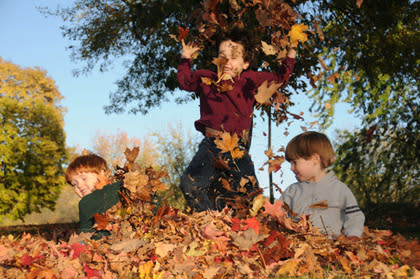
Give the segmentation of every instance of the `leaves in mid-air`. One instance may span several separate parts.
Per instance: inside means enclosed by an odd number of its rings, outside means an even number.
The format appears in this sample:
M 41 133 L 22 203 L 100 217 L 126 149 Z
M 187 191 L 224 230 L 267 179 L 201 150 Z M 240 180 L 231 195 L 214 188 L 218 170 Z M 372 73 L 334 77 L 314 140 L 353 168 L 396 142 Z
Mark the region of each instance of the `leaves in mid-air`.
M 237 134 L 230 135 L 232 134 L 225 132 L 215 139 L 215 143 L 217 147 L 221 150 L 221 153 L 225 153 L 230 152 L 232 158 L 237 159 L 242 158 L 245 153 L 245 151 L 239 147 L 239 138 Z
M 308 39 L 308 37 L 306 33 L 305 32 L 308 28 L 309 27 L 304 24 L 294 24 L 289 32 L 290 41 L 292 46 L 293 47 L 297 47 L 300 40 L 301 44 L 302 43 L 306 42 Z

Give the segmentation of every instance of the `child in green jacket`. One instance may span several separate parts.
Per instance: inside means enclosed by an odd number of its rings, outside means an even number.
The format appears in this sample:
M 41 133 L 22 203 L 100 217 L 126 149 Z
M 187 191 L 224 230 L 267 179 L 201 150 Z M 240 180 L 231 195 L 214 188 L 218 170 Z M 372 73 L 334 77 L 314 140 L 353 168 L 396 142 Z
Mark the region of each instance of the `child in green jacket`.
M 73 186 L 76 193 L 81 199 L 79 203 L 79 210 L 80 232 L 95 232 L 95 234 L 91 237 L 94 239 L 99 239 L 110 234 L 109 232 L 104 230 L 100 231 L 95 231 L 93 227 L 95 223 L 94 215 L 103 213 L 117 203 L 120 199 L 120 188 L 122 184 L 122 180 L 111 184 L 110 182 L 111 172 L 107 166 L 106 160 L 94 154 L 85 154 L 76 157 L 72 160 L 67 169 L 65 174 L 66 180 L 69 184 Z

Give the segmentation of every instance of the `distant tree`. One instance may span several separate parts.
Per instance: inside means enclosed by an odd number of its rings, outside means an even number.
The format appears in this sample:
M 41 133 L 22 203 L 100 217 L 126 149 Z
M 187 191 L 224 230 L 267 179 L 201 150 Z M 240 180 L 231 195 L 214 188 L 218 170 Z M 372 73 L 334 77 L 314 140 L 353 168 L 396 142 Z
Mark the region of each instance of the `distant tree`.
M 63 165 L 66 161 L 65 134 L 63 128 L 64 124 L 63 117 L 65 110 L 60 104 L 62 97 L 53 80 L 47 76 L 47 72 L 37 68 L 22 68 L 0 58 L 0 197 L 0 215 L 6 216 L 12 219 L 22 219 L 27 214 L 34 212 L 39 212 L 41 208 L 46 207 L 53 210 L 61 188 L 65 182 L 63 174 Z
M 148 136 L 142 140 L 135 137 L 129 137 L 126 132 L 117 130 L 119 131 L 114 134 L 108 134 L 104 132 L 97 131 L 95 136 L 92 138 L 93 152 L 102 157 L 109 163 L 111 169 L 115 168 L 117 165 L 121 167 L 124 166 L 125 160 L 124 152 L 127 148 L 131 149 L 134 147 L 140 147 L 140 152 L 137 158 L 137 162 L 144 166 L 159 167 L 159 161 L 160 155 L 155 145 Z
M 178 186 L 180 182 L 180 178 L 198 148 L 198 139 L 193 138 L 190 134 L 185 135 L 181 124 L 179 122 L 175 127 L 169 124 L 165 133 L 156 132 L 152 134 L 155 140 L 157 149 L 161 155 L 160 158 L 159 163 L 168 174 L 168 184 Z
M 352 189 L 362 208 L 367 211 L 378 208 L 382 204 L 410 204 L 420 206 L 420 168 L 419 145 L 420 133 L 418 129 L 415 131 L 416 135 L 411 135 L 411 131 L 397 124 L 394 126 L 387 126 L 383 127 L 373 126 L 369 129 L 363 129 L 354 133 L 343 132 L 338 136 L 339 145 L 337 149 L 337 161 L 334 168 L 339 178 L 347 184 Z M 413 142 L 413 138 L 418 139 Z

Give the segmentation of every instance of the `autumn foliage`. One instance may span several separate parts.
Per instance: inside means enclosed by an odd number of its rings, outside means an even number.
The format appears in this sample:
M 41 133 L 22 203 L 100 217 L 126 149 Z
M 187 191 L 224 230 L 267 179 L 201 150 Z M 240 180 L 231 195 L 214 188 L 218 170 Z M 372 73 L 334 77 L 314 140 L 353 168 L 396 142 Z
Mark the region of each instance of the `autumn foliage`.
M 90 239 L 91 234 L 72 235 L 68 241 L 49 241 L 41 237 L 24 233 L 20 236 L 4 235 L 0 237 L 0 275 L 4 278 L 224 278 L 275 278 L 299 276 L 314 276 L 318 278 L 334 277 L 383 278 L 419 276 L 420 246 L 418 240 L 408 240 L 399 235 L 393 235 L 390 231 L 372 230 L 366 228 L 361 240 L 353 240 L 343 237 L 333 241 L 311 226 L 308 216 L 292 219 L 288 217 L 287 207 L 280 201 L 271 204 L 260 195 L 253 199 L 251 208 L 244 210 L 239 199 L 232 207 L 220 211 L 208 211 L 197 213 L 182 212 L 157 202 L 155 193 L 166 187 L 159 181 L 165 174 L 142 168 L 134 163 L 133 157 L 116 173 L 116 177 L 125 180 L 120 201 L 104 214 L 96 216 L 96 228 L 109 230 L 112 234 L 98 241 Z M 134 149 L 126 153 L 130 156 L 136 153 Z

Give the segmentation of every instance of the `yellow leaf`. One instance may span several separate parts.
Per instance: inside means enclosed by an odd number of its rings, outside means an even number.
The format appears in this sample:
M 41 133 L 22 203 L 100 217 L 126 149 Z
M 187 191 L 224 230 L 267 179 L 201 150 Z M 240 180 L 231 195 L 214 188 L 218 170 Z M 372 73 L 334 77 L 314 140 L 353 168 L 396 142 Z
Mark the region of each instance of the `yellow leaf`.
M 277 52 L 276 48 L 272 45 L 265 43 L 267 42 L 261 41 L 262 47 L 263 52 L 267 55 L 276 55 L 278 51 Z
M 245 151 L 240 149 L 238 144 L 239 140 L 239 138 L 235 133 L 232 137 L 229 133 L 224 132 L 220 137 L 221 138 L 216 138 L 215 141 L 216 146 L 220 149 L 222 153 L 230 152 L 232 156 L 232 158 L 236 159 L 240 158 L 244 155 Z
M 294 24 L 289 32 L 290 42 L 291 40 L 292 47 L 296 47 L 297 46 L 299 41 L 302 43 L 303 43 L 308 40 L 307 35 L 304 31 L 306 31 L 308 28 L 309 27 L 303 24 Z
M 289 259 L 291 260 L 287 260 L 284 264 L 283 263 L 277 272 L 277 275 L 284 275 L 288 274 L 291 276 L 295 276 L 297 268 L 296 268 L 298 264 L 298 261 L 293 259 Z
M 250 211 L 251 216 L 255 216 L 257 215 L 259 210 L 261 209 L 264 204 L 266 199 L 264 198 L 262 194 L 259 194 L 253 201 L 253 205 Z
M 213 80 L 207 77 L 201 77 L 202 84 L 203 83 L 207 85 L 211 85 L 213 82 Z

